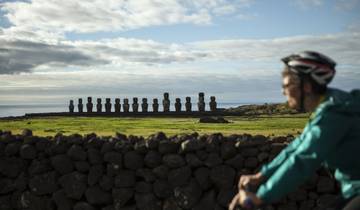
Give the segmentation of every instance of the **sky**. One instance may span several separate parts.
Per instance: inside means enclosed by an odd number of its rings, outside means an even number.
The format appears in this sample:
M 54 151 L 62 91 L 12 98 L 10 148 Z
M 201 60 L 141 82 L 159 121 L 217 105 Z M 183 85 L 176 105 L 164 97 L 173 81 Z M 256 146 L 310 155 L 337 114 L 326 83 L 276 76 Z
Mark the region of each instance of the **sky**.
M 211 96 L 216 96 L 218 103 L 232 102 L 241 103 L 261 103 L 282 102 L 286 100 L 281 93 L 281 72 L 283 65 L 280 60 L 283 56 L 306 50 L 319 51 L 334 59 L 337 63 L 337 72 L 331 86 L 347 90 L 360 88 L 360 12 L 360 0 L 76 0 L 0 0 L 0 104 L 31 104 L 64 103 L 71 99 L 84 98 L 89 96 L 105 98 L 130 98 L 135 97 L 162 98 L 163 92 L 169 92 L 172 101 L 179 96 L 184 101 L 186 96 L 191 96 L 195 102 L 199 91 L 204 93 L 207 102 Z

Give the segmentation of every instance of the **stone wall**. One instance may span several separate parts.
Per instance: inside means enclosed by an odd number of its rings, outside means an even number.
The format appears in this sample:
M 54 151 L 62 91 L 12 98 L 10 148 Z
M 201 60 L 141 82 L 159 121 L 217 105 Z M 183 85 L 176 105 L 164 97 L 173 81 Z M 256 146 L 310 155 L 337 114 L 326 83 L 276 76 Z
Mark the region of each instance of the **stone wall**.
M 279 153 L 293 137 L 279 137 L 270 139 L 260 135 L 255 136 L 245 135 L 233 135 L 225 137 L 220 134 L 206 135 L 200 136 L 196 133 L 187 135 L 168 137 L 160 132 L 147 138 L 118 134 L 114 137 L 99 137 L 94 134 L 65 136 L 59 135 L 48 138 L 33 136 L 31 130 L 24 130 L 23 135 L 13 135 L 9 132 L 0 132 L 0 209 L 59 210 L 91 210 L 95 209 L 104 210 L 179 210 L 183 209 L 206 210 L 212 209 L 225 210 L 236 191 L 236 186 L 240 175 L 256 172 L 261 165 L 269 161 Z M 300 209 L 304 210 L 321 209 L 329 203 L 333 201 L 339 191 L 335 181 L 329 177 L 328 172 L 321 169 L 305 184 L 296 191 L 277 203 L 265 207 L 264 209 L 280 209 L 285 210 Z

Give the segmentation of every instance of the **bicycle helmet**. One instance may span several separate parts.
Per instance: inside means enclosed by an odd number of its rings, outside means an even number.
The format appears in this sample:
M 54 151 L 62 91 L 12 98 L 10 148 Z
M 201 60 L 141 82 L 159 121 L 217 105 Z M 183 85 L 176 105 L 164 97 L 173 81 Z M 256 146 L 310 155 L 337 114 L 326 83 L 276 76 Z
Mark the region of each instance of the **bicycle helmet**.
M 289 68 L 293 72 L 301 76 L 305 75 L 309 75 L 316 83 L 322 86 L 325 86 L 330 83 L 333 78 L 335 74 L 335 70 L 336 62 L 330 58 L 320 53 L 312 51 L 305 51 L 300 53 L 290 55 L 286 57 L 282 58 L 282 60 Z

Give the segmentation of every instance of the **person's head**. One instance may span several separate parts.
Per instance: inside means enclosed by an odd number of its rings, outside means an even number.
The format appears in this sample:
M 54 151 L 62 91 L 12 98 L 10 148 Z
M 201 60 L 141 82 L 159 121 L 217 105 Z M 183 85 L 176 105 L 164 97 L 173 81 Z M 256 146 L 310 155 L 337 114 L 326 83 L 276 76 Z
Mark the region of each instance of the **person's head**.
M 334 76 L 336 63 L 330 58 L 320 53 L 309 51 L 305 51 L 300 53 L 287 56 L 282 59 L 285 65 L 285 67 L 282 73 L 283 79 L 283 94 L 287 97 L 288 103 L 291 108 L 295 108 L 301 111 L 305 111 L 314 108 L 310 105 L 314 104 L 314 99 L 317 99 L 326 92 L 328 83 L 329 84 Z M 311 107 L 307 107 L 308 104 Z

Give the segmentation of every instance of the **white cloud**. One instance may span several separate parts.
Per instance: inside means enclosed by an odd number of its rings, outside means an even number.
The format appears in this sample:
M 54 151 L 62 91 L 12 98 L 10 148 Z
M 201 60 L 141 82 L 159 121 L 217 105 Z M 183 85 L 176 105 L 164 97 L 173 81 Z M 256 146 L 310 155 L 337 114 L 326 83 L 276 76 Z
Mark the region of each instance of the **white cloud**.
M 151 26 L 183 23 L 204 24 L 211 24 L 213 14 L 218 15 L 225 15 L 234 13 L 243 7 L 248 6 L 254 0 L 239 0 L 235 1 L 225 0 L 203 0 L 199 1 L 185 0 L 169 0 L 165 1 L 157 0 L 82 0 L 75 1 L 71 0 L 64 0 L 60 1 L 54 0 L 33 0 L 30 2 L 7 2 L 2 5 L 2 9 L 7 13 L 6 16 L 13 25 L 27 28 L 31 30 L 70 32 L 82 32 L 80 33 L 103 31 L 127 30 Z
M 279 63 L 280 58 L 291 53 L 306 50 L 313 50 L 322 52 L 333 58 L 341 65 L 360 65 L 360 33 L 348 33 L 318 36 L 299 36 L 269 39 L 246 39 L 224 40 L 213 40 L 191 43 L 179 44 L 175 43 L 169 44 L 146 40 L 122 38 L 106 39 L 95 41 L 72 41 L 56 38 L 42 40 L 40 35 L 26 36 L 15 38 L 5 29 L 4 34 L 0 36 L 0 58 L 1 74 L 38 71 L 46 71 L 66 69 L 107 68 L 117 68 L 119 72 L 133 66 L 144 69 L 154 65 L 173 66 L 173 65 L 191 63 L 191 65 L 202 65 L 205 72 L 213 68 L 203 63 L 210 63 L 216 61 L 226 66 L 227 63 L 245 63 L 249 66 L 267 63 L 271 65 Z
M 324 1 L 325 0 L 294 0 L 296 1 L 296 5 L 297 4 L 303 8 L 308 8 L 315 7 L 323 5 Z
M 360 0 L 336 0 L 335 5 L 336 8 L 343 11 L 347 11 L 352 10 L 356 8 L 356 6 L 360 5 Z

